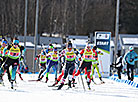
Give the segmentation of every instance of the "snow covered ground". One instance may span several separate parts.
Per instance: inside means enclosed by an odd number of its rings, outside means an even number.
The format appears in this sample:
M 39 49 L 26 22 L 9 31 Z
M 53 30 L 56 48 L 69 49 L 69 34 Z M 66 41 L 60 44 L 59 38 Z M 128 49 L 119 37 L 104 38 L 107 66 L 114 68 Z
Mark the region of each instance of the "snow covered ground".
M 7 75 L 4 76 L 4 80 L 5 86 L 0 86 L 0 102 L 138 102 L 138 89 L 134 87 L 122 83 L 118 83 L 107 78 L 103 78 L 103 79 L 106 83 L 105 84 L 97 85 L 91 84 L 91 89 L 93 90 L 89 90 L 87 89 L 86 80 L 83 78 L 85 85 L 86 91 L 84 92 L 81 80 L 80 79 L 82 78 L 76 78 L 77 83 L 75 88 L 74 88 L 67 90 L 66 91 L 67 85 L 66 85 L 60 90 L 53 90 L 53 87 L 49 87 L 47 86 L 53 84 L 54 80 L 54 75 L 52 74 L 49 75 L 49 79 L 48 83 L 40 82 L 28 82 L 28 80 L 37 79 L 38 74 L 22 74 L 24 81 L 21 81 L 17 74 L 17 90 L 13 90 L 9 88 L 10 86 L 10 84 L 7 79 Z M 100 82 L 98 78 L 95 78 L 95 82 L 99 83 Z M 135 78 L 134 82 L 135 81 L 137 81 L 138 83 L 138 78 Z M 56 88 L 58 87 L 54 87 L 54 89 Z M 45 80 L 44 78 L 43 81 Z

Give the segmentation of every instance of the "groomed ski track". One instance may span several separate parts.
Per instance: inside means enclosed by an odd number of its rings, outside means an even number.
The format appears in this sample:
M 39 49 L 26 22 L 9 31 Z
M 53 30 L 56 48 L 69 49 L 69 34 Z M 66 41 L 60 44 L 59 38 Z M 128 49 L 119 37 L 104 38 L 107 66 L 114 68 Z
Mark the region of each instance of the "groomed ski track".
M 76 78 L 77 83 L 75 88 L 74 88 L 67 90 L 67 85 L 66 85 L 60 90 L 52 90 L 58 87 L 49 87 L 47 86 L 53 84 L 54 80 L 54 75 L 52 74 L 49 75 L 49 79 L 48 83 L 44 83 L 45 79 L 45 77 L 42 81 L 44 82 L 28 82 L 28 80 L 37 79 L 38 74 L 22 74 L 24 81 L 21 81 L 18 76 L 18 73 L 17 75 L 17 85 L 15 86 L 16 90 L 14 90 L 10 89 L 10 84 L 7 79 L 7 75 L 4 76 L 4 82 L 5 86 L 0 86 L 0 102 L 138 102 L 138 88 L 133 87 L 125 84 L 116 82 L 111 80 L 108 78 L 103 78 L 103 79 L 105 82 L 105 84 L 97 85 L 91 84 L 91 90 L 88 90 L 88 88 L 83 74 L 83 80 L 85 84 L 86 91 L 83 90 L 83 87 L 81 82 L 81 78 Z M 101 83 L 100 82 L 98 78 L 95 78 L 95 82 L 97 83 Z M 138 78 L 135 77 L 134 81 L 137 82 L 138 82 Z M 67 78 L 66 81 L 67 83 Z

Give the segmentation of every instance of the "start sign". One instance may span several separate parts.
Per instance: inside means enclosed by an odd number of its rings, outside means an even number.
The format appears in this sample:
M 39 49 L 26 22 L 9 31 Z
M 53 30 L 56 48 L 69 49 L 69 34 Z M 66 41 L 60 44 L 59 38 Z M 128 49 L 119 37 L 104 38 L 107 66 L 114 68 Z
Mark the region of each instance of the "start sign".
M 100 51 L 104 54 L 103 55 L 99 55 L 98 57 L 99 61 L 99 71 L 103 77 L 109 77 L 110 73 L 110 46 L 111 32 L 95 32 L 95 43 L 99 51 Z M 95 71 L 95 75 L 98 76 L 96 69 Z

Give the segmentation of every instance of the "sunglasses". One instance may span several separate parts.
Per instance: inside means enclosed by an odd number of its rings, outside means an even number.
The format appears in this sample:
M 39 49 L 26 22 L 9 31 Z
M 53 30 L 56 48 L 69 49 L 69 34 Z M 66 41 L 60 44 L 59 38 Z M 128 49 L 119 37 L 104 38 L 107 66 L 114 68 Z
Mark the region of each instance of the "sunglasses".
M 14 45 L 18 45 L 18 43 L 14 43 Z

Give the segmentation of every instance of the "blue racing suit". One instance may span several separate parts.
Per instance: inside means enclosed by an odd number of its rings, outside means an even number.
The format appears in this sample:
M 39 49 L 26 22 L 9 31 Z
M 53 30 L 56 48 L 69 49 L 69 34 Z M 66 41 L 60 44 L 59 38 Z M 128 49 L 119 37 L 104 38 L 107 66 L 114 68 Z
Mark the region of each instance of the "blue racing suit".
M 51 53 L 51 57 L 47 66 L 46 70 L 43 74 L 42 76 L 44 76 L 46 73 L 49 73 L 51 67 L 54 66 L 53 68 L 55 75 L 56 80 L 57 78 L 57 71 L 58 65 L 59 57 L 57 53 Z M 48 77 L 48 74 L 47 75 L 46 77 Z

